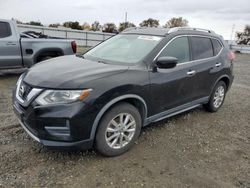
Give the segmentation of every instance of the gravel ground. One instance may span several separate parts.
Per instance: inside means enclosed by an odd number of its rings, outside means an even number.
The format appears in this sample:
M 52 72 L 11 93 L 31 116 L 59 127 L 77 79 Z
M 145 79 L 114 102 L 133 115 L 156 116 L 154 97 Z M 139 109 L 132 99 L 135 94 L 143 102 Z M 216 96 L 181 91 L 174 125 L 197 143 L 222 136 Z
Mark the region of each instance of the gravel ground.
M 21 71 L 0 71 L 0 156 L 1 160 L 0 167 L 0 187 L 123 187 L 228 187 L 250 187 L 250 71 L 250 55 L 238 55 L 235 64 L 235 72 L 236 78 L 223 106 L 218 113 L 208 113 L 202 108 L 191 111 L 150 126 L 144 129 L 138 141 L 132 149 L 124 155 L 113 158 L 105 158 L 92 151 L 83 151 L 65 152 L 46 148 L 33 141 L 23 130 L 18 123 L 12 111 L 11 102 L 11 92 Z

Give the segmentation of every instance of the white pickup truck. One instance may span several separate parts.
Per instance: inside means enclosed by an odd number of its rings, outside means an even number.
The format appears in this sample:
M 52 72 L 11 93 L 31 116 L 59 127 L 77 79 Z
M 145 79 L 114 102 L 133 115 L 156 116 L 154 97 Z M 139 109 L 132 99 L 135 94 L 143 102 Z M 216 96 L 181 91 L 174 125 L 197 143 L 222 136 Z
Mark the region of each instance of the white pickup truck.
M 77 47 L 75 41 L 73 41 L 62 39 L 56 39 L 26 38 L 22 38 L 19 32 L 15 21 L 6 20 L 0 19 L 0 69 L 4 69 L 24 67 L 30 67 L 34 64 L 47 59 L 59 56 L 66 55 L 70 55 L 76 53 L 76 49 Z

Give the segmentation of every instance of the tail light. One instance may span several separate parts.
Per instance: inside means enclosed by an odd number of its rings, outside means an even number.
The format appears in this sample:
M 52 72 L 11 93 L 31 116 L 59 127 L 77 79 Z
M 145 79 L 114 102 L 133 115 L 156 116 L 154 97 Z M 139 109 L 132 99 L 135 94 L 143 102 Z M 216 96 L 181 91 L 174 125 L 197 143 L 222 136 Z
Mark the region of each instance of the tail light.
M 231 51 L 228 53 L 228 57 L 230 61 L 234 61 L 235 59 L 235 53 Z
M 72 41 L 71 44 L 72 49 L 75 54 L 77 50 L 77 45 L 75 41 Z

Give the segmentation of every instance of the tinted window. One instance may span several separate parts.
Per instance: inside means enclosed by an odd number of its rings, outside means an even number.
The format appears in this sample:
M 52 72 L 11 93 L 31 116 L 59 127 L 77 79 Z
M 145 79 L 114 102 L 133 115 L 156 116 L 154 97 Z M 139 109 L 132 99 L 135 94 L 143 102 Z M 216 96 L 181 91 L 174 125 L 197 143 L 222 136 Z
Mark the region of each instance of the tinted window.
M 201 37 L 191 37 L 192 49 L 193 58 L 194 60 L 208 58 L 213 56 L 213 50 L 211 40 L 209 38 Z
M 220 51 L 222 48 L 222 46 L 218 40 L 214 39 L 212 39 L 213 47 L 214 51 L 214 55 L 217 55 Z
M 181 37 L 174 39 L 161 53 L 159 57 L 167 56 L 176 57 L 178 59 L 178 63 L 180 63 L 190 61 L 190 57 L 189 48 L 188 38 L 186 37 Z
M 10 36 L 11 35 L 11 31 L 9 23 L 4 22 L 0 22 L 0 38 L 4 38 Z

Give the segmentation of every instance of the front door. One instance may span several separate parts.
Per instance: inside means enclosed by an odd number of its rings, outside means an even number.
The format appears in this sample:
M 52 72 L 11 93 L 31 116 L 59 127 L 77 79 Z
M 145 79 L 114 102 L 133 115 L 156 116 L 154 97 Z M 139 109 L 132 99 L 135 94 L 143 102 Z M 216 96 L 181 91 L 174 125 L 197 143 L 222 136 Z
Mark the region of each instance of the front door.
M 17 32 L 14 27 L 15 26 L 12 26 L 7 22 L 0 21 L 0 68 L 5 68 L 18 67 L 22 66 L 22 62 L 21 51 L 19 43 L 17 36 L 15 32 Z
M 164 49 L 159 55 L 158 57 L 169 56 L 178 58 L 178 63 L 176 67 L 171 69 L 163 69 L 157 68 L 157 71 L 150 72 L 151 88 L 151 95 L 153 110 L 151 115 L 154 115 L 182 105 L 191 101 L 194 99 L 194 95 L 195 77 L 195 70 L 193 69 L 193 65 L 190 61 L 190 49 L 188 37 L 184 36 L 180 36 L 172 40 Z

